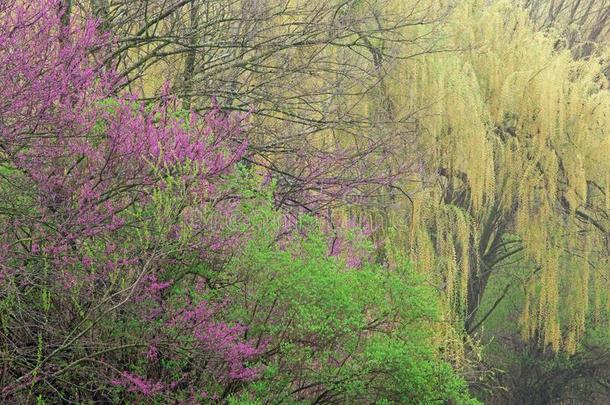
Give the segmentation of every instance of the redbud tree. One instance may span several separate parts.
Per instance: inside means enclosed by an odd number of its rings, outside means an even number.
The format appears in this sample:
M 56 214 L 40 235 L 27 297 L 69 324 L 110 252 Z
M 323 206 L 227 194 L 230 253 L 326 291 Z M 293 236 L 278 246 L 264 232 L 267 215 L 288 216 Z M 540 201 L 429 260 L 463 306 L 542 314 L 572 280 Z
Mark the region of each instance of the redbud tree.
M 235 242 L 215 230 L 222 228 L 213 216 L 230 217 L 232 208 L 222 179 L 246 153 L 247 143 L 240 131 L 240 117 L 230 117 L 215 108 L 204 116 L 177 115 L 169 97 L 157 105 L 136 104 L 128 97 L 113 97 L 114 76 L 95 61 L 91 51 L 103 49 L 108 39 L 98 33 L 94 20 L 81 25 L 63 21 L 61 3 L 55 0 L 28 2 L 0 1 L 0 224 L 2 228 L 0 262 L 3 368 L 0 374 L 3 401 L 32 401 L 35 395 L 77 399 L 108 399 L 105 385 L 147 396 L 180 389 L 192 395 L 205 395 L 198 388 L 254 379 L 260 370 L 247 364 L 262 351 L 243 338 L 244 326 L 217 321 L 222 305 L 194 297 L 177 302 L 164 301 L 164 293 L 171 283 L 162 280 L 165 271 L 179 262 L 183 251 L 203 262 L 213 263 L 218 252 Z M 160 357 L 196 366 L 174 367 L 175 375 L 165 375 L 163 371 L 127 370 L 124 356 L 146 357 L 146 367 L 157 368 Z M 198 207 L 187 213 L 167 200 L 175 192 Z M 128 335 L 144 325 L 148 327 L 136 338 Z

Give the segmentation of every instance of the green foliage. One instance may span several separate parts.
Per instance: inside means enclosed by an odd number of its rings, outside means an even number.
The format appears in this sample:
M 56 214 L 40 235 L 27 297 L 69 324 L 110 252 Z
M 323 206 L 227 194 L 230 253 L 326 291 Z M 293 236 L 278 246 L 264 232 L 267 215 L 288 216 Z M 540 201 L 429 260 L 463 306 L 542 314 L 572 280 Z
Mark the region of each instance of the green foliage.
M 248 236 L 221 271 L 217 272 L 214 282 L 218 287 L 207 292 L 206 299 L 229 301 L 223 317 L 248 326 L 247 337 L 267 347 L 263 362 L 265 369 L 260 379 L 246 387 L 246 393 L 231 397 L 229 404 L 257 404 L 259 400 L 284 403 L 309 402 L 317 398 L 350 403 L 404 403 L 423 404 L 444 403 L 449 400 L 459 403 L 472 403 L 468 396 L 466 383 L 438 355 L 439 348 L 432 343 L 439 317 L 438 292 L 424 285 L 423 279 L 414 273 L 406 261 L 392 270 L 382 265 L 365 262 L 354 268 L 347 267 L 344 258 L 329 256 L 329 236 L 322 228 L 320 221 L 308 216 L 300 217 L 294 230 L 285 230 L 285 217 L 271 205 L 271 189 L 253 191 L 256 180 L 243 168 L 230 182 L 232 188 L 238 187 L 241 198 L 236 221 L 227 228 Z M 372 255 L 370 243 L 360 243 L 357 249 L 370 249 L 363 254 Z M 184 282 L 180 288 L 188 288 Z

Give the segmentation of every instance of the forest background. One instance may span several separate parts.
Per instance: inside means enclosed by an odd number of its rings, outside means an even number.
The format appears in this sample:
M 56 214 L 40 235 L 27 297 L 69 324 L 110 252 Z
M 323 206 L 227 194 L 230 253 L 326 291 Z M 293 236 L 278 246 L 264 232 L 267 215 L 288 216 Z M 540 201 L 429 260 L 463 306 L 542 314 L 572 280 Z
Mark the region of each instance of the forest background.
M 494 404 L 605 403 L 610 396 L 610 3 L 606 0 L 312 0 L 38 0 L 25 2 L 0 0 L 0 360 L 0 398 L 7 403 L 218 403 L 241 404 L 294 403 L 487 403 Z

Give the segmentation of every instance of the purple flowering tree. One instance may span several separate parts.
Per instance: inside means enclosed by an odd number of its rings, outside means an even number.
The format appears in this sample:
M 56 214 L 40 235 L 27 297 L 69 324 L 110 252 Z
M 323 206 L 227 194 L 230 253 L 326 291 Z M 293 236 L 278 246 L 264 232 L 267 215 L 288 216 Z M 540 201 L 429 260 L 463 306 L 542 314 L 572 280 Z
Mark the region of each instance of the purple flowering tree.
M 212 269 L 224 250 L 230 250 L 236 239 L 221 232 L 223 223 L 230 223 L 234 205 L 224 178 L 246 154 L 247 142 L 241 131 L 242 118 L 229 116 L 216 108 L 203 116 L 178 113 L 170 96 L 157 105 L 144 105 L 114 94 L 116 77 L 96 61 L 109 39 L 99 33 L 94 20 L 80 25 L 64 20 L 60 0 L 20 2 L 0 0 L 0 199 L 0 313 L 2 319 L 0 385 L 2 402 L 32 402 L 36 396 L 111 401 L 125 391 L 142 396 L 165 395 L 179 390 L 185 400 L 217 395 L 201 389 L 209 386 L 220 392 L 232 384 L 257 378 L 261 368 L 249 365 L 263 350 L 244 339 L 245 326 L 218 320 L 223 302 L 208 302 L 199 295 L 175 299 L 170 272 L 188 261 L 204 264 Z M 197 292 L 209 288 L 203 283 Z

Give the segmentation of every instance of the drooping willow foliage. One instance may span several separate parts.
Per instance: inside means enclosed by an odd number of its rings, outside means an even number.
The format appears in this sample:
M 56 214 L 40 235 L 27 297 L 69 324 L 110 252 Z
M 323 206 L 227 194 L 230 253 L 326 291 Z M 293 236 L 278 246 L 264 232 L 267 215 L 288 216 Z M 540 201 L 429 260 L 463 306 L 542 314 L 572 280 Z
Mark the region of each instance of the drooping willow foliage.
M 426 109 L 419 116 L 419 154 L 406 157 L 417 160 L 421 170 L 403 185 L 413 193 L 412 203 L 401 209 L 395 209 L 393 224 L 402 218 L 405 225 L 404 242 L 421 271 L 432 271 L 444 292 L 454 320 L 464 321 L 467 331 L 472 332 L 479 326 L 477 309 L 491 274 L 509 265 L 529 270 L 506 289 L 516 287 L 527 290 L 521 320 L 523 338 L 538 340 L 544 346 L 574 352 L 584 332 L 587 316 L 599 323 L 608 304 L 607 290 L 609 271 L 608 253 L 610 194 L 610 93 L 598 59 L 574 60 L 569 51 L 555 50 L 555 37 L 535 31 L 526 13 L 507 1 L 490 6 L 475 1 L 462 3 L 454 9 L 444 32 L 444 47 L 457 51 L 432 53 L 394 66 L 392 99 L 404 110 Z

